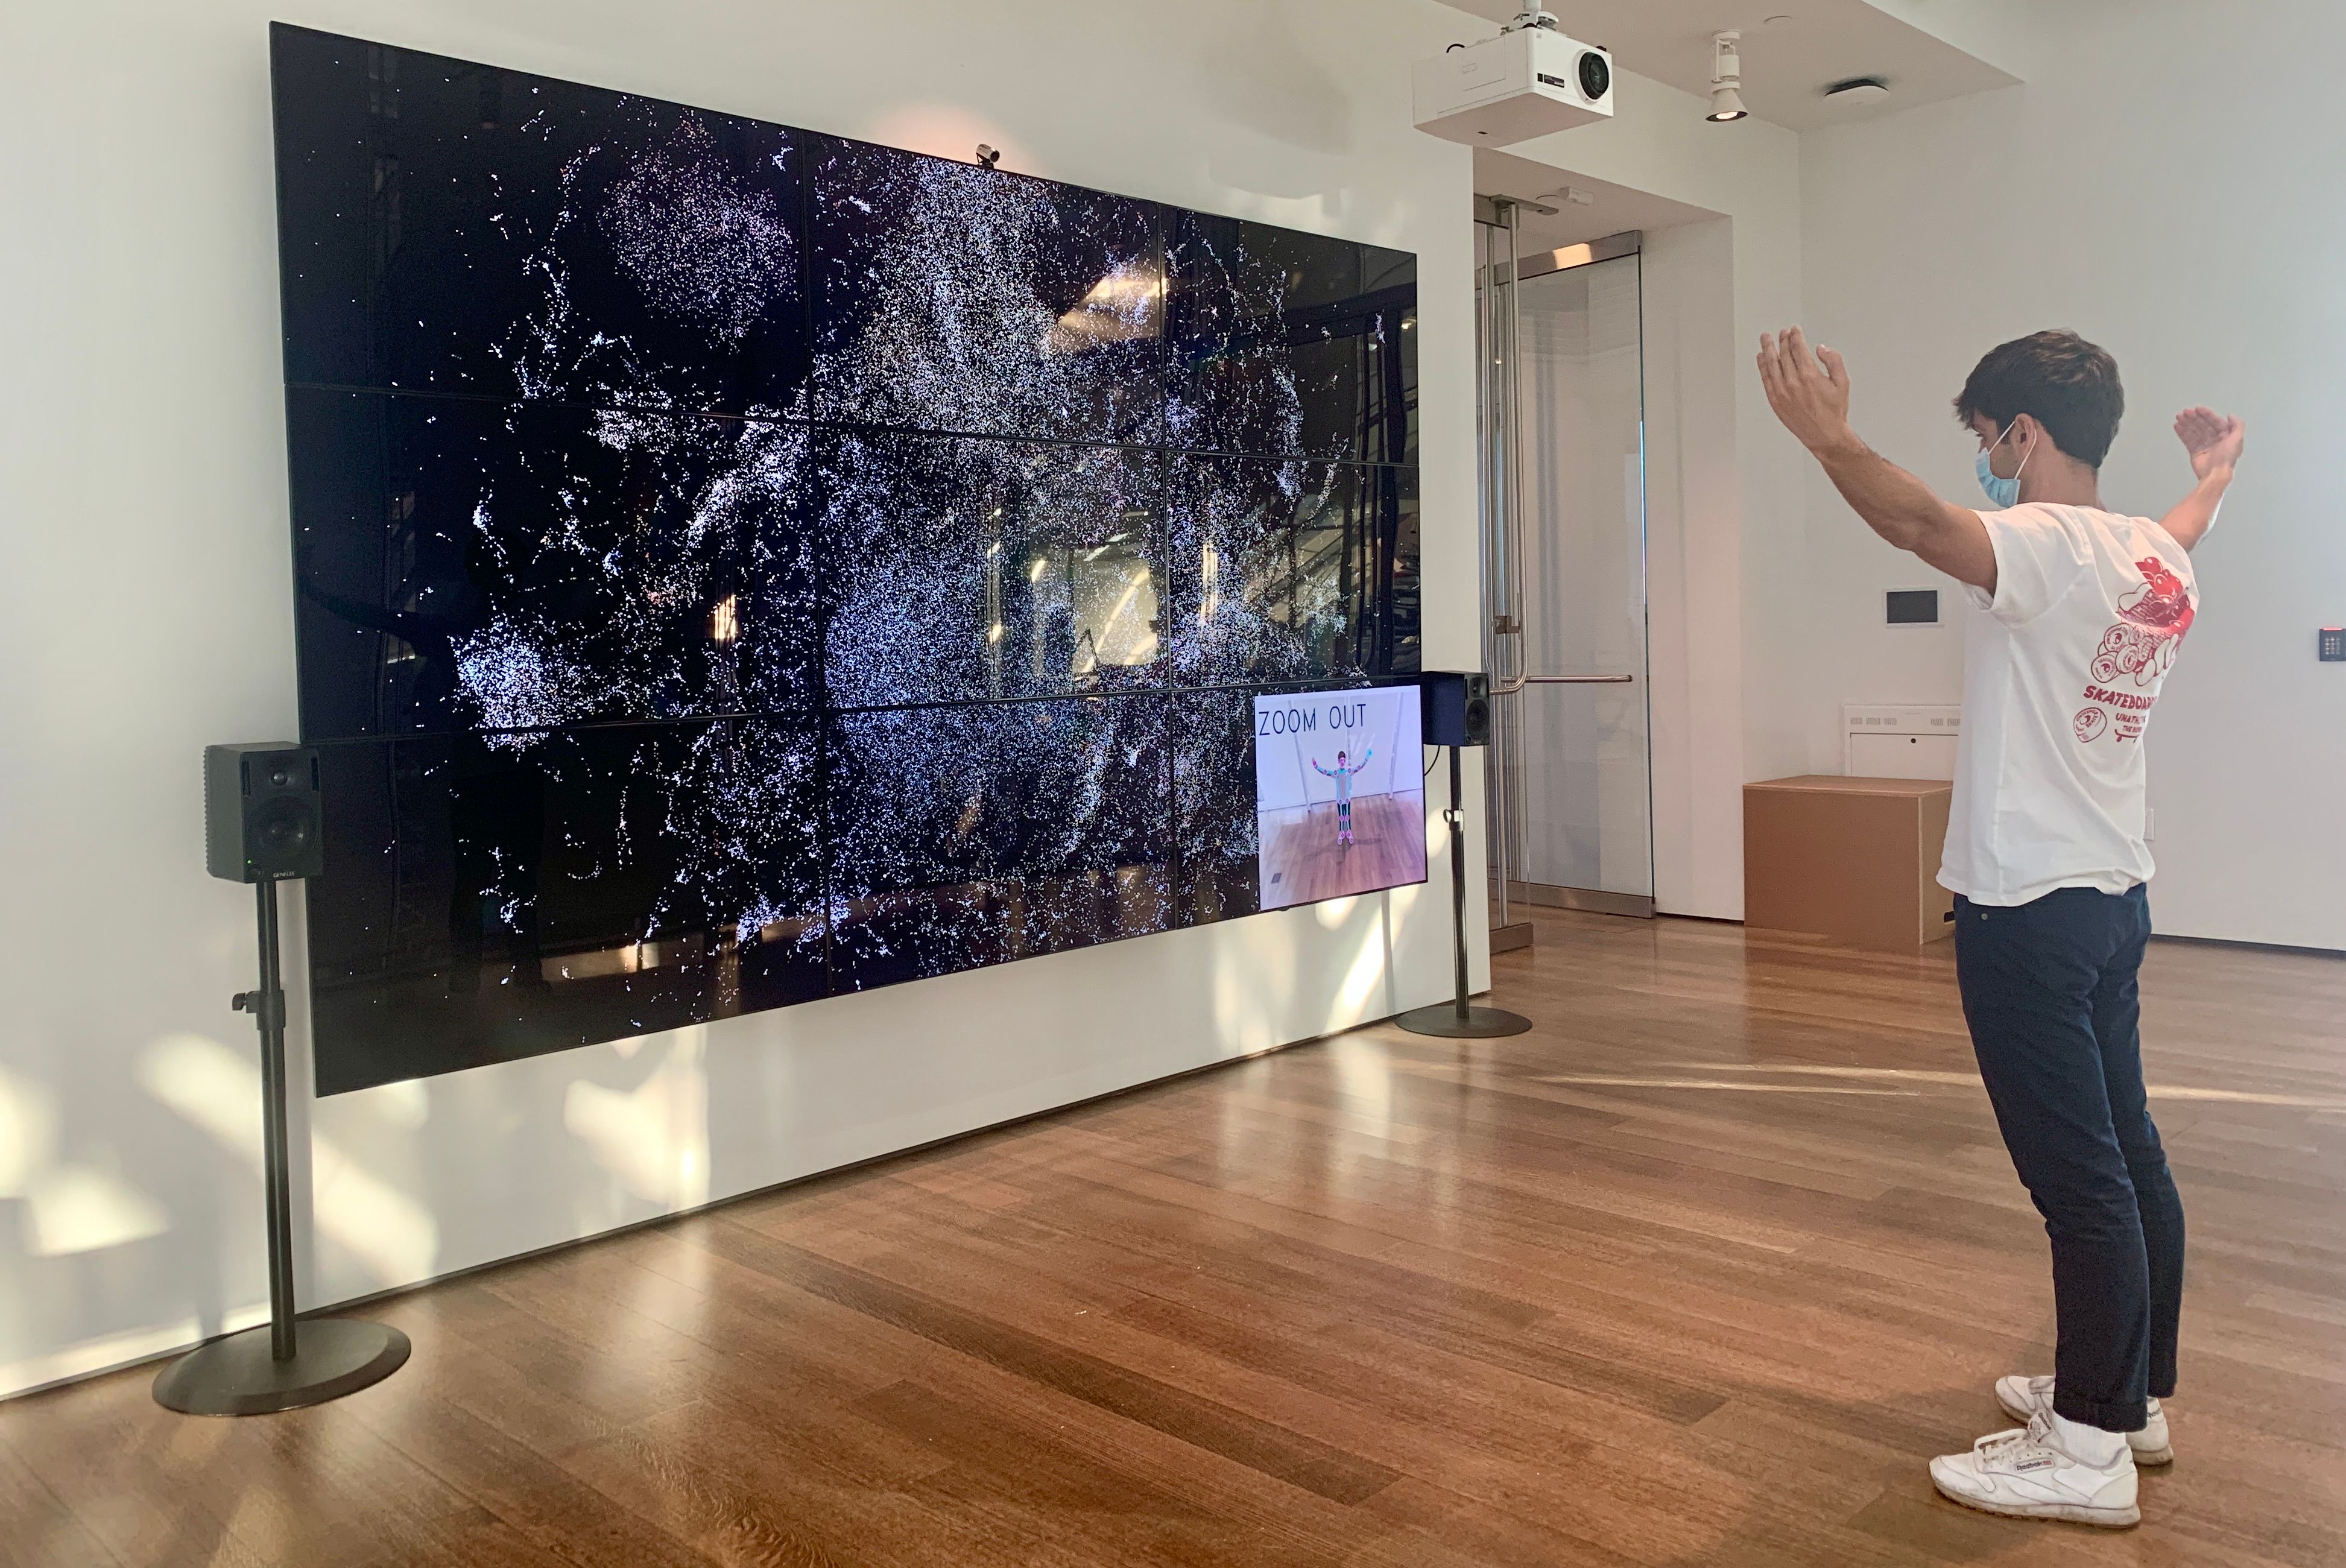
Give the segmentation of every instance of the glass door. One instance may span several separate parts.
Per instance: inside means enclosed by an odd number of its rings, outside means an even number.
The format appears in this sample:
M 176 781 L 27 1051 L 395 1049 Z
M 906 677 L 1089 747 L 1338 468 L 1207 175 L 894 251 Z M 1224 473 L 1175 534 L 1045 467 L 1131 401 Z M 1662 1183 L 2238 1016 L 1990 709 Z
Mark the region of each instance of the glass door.
M 1646 574 L 1645 474 L 1640 259 L 1629 236 L 1621 240 L 1521 258 L 1509 313 L 1518 410 L 1509 478 L 1515 492 L 1511 623 L 1498 627 L 1504 649 L 1494 667 L 1522 684 L 1498 702 L 1502 727 L 1494 807 L 1501 830 L 1494 858 L 1507 880 L 1494 891 L 1509 907 L 1525 903 L 1647 916 L 1654 912 Z

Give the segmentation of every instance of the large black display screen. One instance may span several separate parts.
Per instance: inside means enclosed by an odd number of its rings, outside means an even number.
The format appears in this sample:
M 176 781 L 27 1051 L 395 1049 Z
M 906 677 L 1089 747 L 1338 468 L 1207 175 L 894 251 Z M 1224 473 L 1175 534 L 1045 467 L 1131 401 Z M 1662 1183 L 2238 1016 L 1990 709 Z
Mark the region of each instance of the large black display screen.
M 1394 685 L 1419 668 L 1413 256 L 280 25 L 271 29 L 302 736 L 327 756 L 327 866 L 307 905 L 318 1087 L 336 1092 L 1254 912 L 1309 895 L 1263 889 L 1254 726 L 1258 698 Z M 1326 887 L 1422 878 L 1422 853 L 1352 854 Z

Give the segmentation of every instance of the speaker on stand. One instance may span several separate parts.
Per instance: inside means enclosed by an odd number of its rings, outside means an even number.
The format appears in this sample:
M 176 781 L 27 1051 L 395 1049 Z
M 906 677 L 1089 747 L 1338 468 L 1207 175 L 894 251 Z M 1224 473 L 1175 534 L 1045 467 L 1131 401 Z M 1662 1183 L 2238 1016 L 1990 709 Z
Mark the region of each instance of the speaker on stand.
M 1413 1033 L 1443 1038 L 1493 1038 L 1524 1033 L 1533 1027 L 1530 1019 L 1501 1008 L 1471 1004 L 1464 930 L 1466 900 L 1461 749 L 1488 745 L 1492 735 L 1488 677 L 1478 673 L 1429 673 L 1421 678 L 1423 743 L 1449 749 L 1450 802 L 1443 814 L 1450 831 L 1450 859 L 1453 873 L 1454 993 L 1453 1001 L 1415 1009 L 1398 1015 L 1392 1022 Z
M 208 870 L 211 875 L 256 887 L 260 989 L 234 996 L 231 1006 L 252 1013 L 260 1036 L 264 1115 L 264 1166 L 270 1303 L 270 1323 L 212 1341 L 170 1362 L 153 1382 L 154 1398 L 167 1408 L 195 1415 L 264 1414 L 325 1402 L 379 1381 L 405 1363 L 412 1347 L 403 1333 L 388 1326 L 341 1319 L 301 1320 L 295 1316 L 286 1103 L 284 1020 L 276 884 L 319 876 L 323 869 L 321 759 L 316 748 L 262 743 L 208 747 L 203 757 Z

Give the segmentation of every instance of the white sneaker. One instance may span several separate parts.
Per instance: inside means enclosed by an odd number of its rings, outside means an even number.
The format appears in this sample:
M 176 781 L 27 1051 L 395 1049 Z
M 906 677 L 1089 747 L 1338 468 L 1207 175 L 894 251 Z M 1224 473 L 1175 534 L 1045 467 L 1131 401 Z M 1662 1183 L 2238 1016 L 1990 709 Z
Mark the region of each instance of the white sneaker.
M 2035 1416 L 2025 1430 L 1992 1434 L 1977 1440 L 1970 1452 L 1933 1458 L 1929 1468 L 1936 1489 L 1956 1502 L 1983 1512 L 2015 1517 L 2064 1520 L 2112 1528 L 2130 1527 L 2139 1522 L 2137 1471 L 2130 1451 L 2122 1447 L 2109 1467 L 2088 1466 L 2062 1449 L 2046 1416 Z
M 2055 1380 L 2051 1377 L 2006 1376 L 1996 1382 L 1995 1394 L 2002 1410 L 2015 1420 L 2025 1422 L 2040 1413 L 2051 1415 Z M 2125 1434 L 2137 1465 L 2160 1467 L 2173 1462 L 2174 1455 L 2168 1420 L 2157 1399 L 2147 1401 L 2147 1420 L 2143 1430 Z

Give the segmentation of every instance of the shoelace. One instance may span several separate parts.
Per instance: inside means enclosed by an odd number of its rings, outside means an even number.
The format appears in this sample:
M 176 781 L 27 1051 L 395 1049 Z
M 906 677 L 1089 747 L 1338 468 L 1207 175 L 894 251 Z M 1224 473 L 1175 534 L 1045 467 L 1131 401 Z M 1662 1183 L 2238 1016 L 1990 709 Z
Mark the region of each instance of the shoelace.
M 2027 1427 L 1984 1435 L 1974 1441 L 1974 1452 L 1984 1456 L 1994 1451 L 1999 1458 L 2005 1457 L 2001 1451 L 2016 1445 L 2032 1444 L 2050 1453 L 2057 1453 L 2049 1441 L 2049 1433 L 2043 1417 L 2039 1415 L 2032 1418 Z

